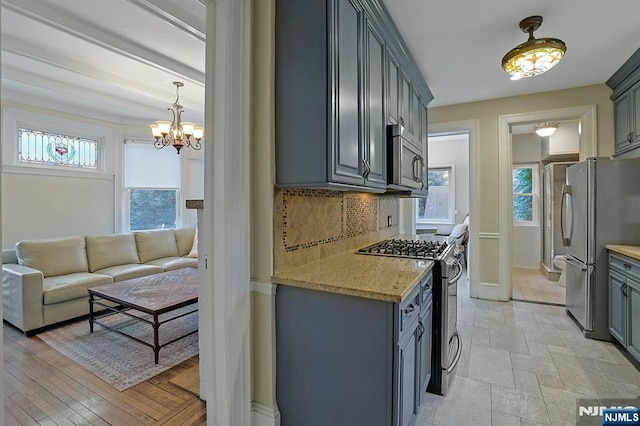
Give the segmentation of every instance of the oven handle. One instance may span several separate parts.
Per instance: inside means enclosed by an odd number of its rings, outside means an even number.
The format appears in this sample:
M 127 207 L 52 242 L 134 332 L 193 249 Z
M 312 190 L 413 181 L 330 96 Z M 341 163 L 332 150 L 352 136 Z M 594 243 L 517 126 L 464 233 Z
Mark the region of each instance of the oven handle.
M 452 336 L 450 340 L 450 343 L 453 338 L 456 338 L 458 342 L 458 346 L 456 355 L 455 355 L 454 359 L 450 365 L 445 372 L 450 373 L 455 368 L 461 356 L 462 346 L 462 340 L 457 330 L 456 330 Z
M 448 282 L 448 286 L 452 286 L 451 285 L 456 283 L 461 277 L 463 273 L 461 263 L 455 259 L 454 264 L 456 267 L 457 265 L 458 271 L 454 277 L 449 279 Z

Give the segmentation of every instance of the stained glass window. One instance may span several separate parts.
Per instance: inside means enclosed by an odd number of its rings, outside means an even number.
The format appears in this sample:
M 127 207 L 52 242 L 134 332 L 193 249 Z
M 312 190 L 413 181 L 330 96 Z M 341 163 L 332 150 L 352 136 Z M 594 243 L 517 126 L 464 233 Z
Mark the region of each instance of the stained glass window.
M 19 162 L 44 165 L 74 167 L 72 168 L 98 169 L 98 140 L 58 134 L 22 128 L 21 127 L 18 131 L 19 144 L 18 155 Z

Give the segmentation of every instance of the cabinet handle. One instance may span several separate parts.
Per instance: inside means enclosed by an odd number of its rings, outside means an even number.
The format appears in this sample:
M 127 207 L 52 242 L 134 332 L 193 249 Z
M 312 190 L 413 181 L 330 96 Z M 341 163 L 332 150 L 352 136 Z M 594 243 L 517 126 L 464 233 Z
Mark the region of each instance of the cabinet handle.
M 368 160 L 364 159 L 362 161 L 364 170 L 362 175 L 364 179 L 368 178 L 369 175 L 371 170 L 369 165 Z
M 413 180 L 417 182 L 420 182 L 419 176 L 418 176 L 416 164 L 420 161 L 420 156 L 416 155 L 417 156 L 414 156 L 412 163 L 412 168 Z
M 418 328 L 419 332 L 418 335 L 418 339 L 420 340 L 424 334 L 425 330 L 425 328 L 422 322 L 422 320 L 419 320 Z
M 629 143 L 633 142 L 633 131 L 629 132 L 628 137 L 627 135 L 627 140 Z
M 403 117 L 400 116 L 399 119 L 400 125 L 404 127 L 405 126 L 405 122 L 403 118 Z
M 405 314 L 408 314 L 414 311 L 415 310 L 415 306 L 412 304 L 409 305 L 409 306 L 404 309 Z
M 626 283 L 626 279 L 625 281 L 621 287 L 621 291 L 624 296 L 626 297 L 628 296 L 626 290 L 627 285 Z
M 632 267 L 631 265 L 627 263 L 623 263 L 623 265 L 626 271 L 629 271 Z

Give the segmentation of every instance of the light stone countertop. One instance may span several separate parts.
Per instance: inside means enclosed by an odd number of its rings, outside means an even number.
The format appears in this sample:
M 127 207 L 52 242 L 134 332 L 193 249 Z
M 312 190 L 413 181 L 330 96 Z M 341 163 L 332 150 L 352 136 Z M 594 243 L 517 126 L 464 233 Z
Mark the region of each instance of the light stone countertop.
M 349 251 L 304 266 L 274 275 L 271 280 L 273 283 L 360 297 L 391 302 L 400 302 L 409 294 L 433 266 L 433 261 L 356 254 L 355 251 Z
M 607 244 L 606 247 L 609 250 L 617 253 L 622 254 L 637 260 L 640 260 L 640 246 L 622 245 L 617 245 Z

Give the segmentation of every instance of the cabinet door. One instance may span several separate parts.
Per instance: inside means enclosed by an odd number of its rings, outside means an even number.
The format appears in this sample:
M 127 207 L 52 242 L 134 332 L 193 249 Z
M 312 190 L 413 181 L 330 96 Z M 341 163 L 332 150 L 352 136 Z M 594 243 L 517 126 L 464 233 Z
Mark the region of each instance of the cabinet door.
M 626 287 L 628 313 L 627 314 L 627 348 L 630 354 L 640 361 L 640 283 L 633 280 L 628 279 L 626 283 L 630 284 Z
M 366 44 L 365 75 L 366 88 L 365 99 L 366 134 L 365 139 L 365 157 L 367 161 L 365 172 L 366 186 L 386 187 L 386 170 L 385 129 L 386 121 L 384 103 L 384 94 L 385 44 L 382 37 L 371 21 L 367 20 L 365 40 Z
M 615 149 L 616 153 L 623 151 L 630 145 L 629 137 L 632 130 L 630 121 L 631 117 L 631 100 L 630 93 L 626 92 L 614 101 L 614 115 L 615 137 Z
M 416 368 L 417 362 L 417 340 L 418 328 L 417 324 L 414 330 L 406 341 L 401 345 L 399 353 L 399 401 L 398 408 L 399 420 L 398 425 L 405 426 L 412 424 L 417 413 L 417 372 Z
M 418 142 L 420 139 L 421 124 L 420 115 L 420 99 L 417 93 L 418 92 L 412 91 L 411 106 L 412 112 L 411 125 L 412 131 L 415 137 Z
M 419 340 L 419 376 L 418 399 L 418 403 L 419 405 L 426 391 L 429 380 L 431 376 L 431 360 L 432 338 L 432 302 L 430 297 L 429 299 L 426 310 L 421 319 L 421 329 L 418 336 Z
M 357 2 L 350 0 L 333 0 L 332 22 L 335 28 L 333 43 L 333 100 L 334 108 L 333 115 L 334 125 L 331 157 L 332 165 L 332 172 L 331 181 L 364 185 L 363 170 L 363 156 L 361 139 L 362 107 L 362 65 L 361 58 L 363 14 L 363 10 Z M 309 102 L 317 101 L 310 98 Z
M 398 82 L 400 71 L 398 61 L 393 56 L 390 51 L 387 51 L 387 101 L 386 105 L 388 118 L 387 117 L 388 124 L 394 125 L 399 123 L 399 80 Z
M 399 120 L 400 124 L 406 127 L 412 133 L 411 124 L 411 87 L 408 78 L 401 71 L 400 78 L 400 107 Z
M 610 332 L 618 341 L 624 345 L 626 340 L 625 334 L 626 308 L 627 303 L 624 295 L 623 288 L 625 284 L 624 277 L 617 273 L 610 270 L 609 277 L 609 328 Z
M 631 130 L 633 131 L 633 135 L 634 144 L 640 143 L 640 81 L 630 88 L 631 94 L 631 119 Z

